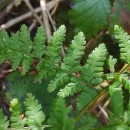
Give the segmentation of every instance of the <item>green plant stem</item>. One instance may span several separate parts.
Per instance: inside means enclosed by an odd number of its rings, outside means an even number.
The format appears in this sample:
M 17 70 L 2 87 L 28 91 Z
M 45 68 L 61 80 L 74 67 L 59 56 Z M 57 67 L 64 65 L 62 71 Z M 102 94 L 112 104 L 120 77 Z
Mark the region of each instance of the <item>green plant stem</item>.
M 90 103 L 86 105 L 84 109 L 75 117 L 75 123 L 81 118 L 83 114 L 91 108 L 97 101 L 101 96 L 107 92 L 108 92 L 109 88 L 110 87 L 107 87 L 101 91 Z

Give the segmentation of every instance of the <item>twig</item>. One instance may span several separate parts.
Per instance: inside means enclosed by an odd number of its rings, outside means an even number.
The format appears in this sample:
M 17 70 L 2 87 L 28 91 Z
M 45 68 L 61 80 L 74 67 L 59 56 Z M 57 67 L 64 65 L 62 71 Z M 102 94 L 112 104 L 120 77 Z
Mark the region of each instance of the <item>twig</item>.
M 100 106 L 102 105 L 98 105 L 99 108 L 101 113 L 103 114 L 108 121 L 110 121 L 110 120 L 107 113 L 103 107 Z
M 33 8 L 29 1 L 30 0 L 24 0 L 24 1 L 28 7 L 30 11 L 32 11 L 35 18 L 36 18 L 40 25 L 42 25 L 44 28 L 44 24 L 43 23 L 37 14 L 38 13 L 35 13 Z
M 59 5 L 59 2 L 57 2 L 54 8 L 51 13 L 51 16 L 54 15 L 54 14 L 56 11 Z
M 10 69 L 8 70 L 3 70 L 2 73 L 5 74 L 13 72 L 15 70 Z
M 33 20 L 33 22 L 29 27 L 29 28 L 30 33 L 37 24 L 37 21 L 35 20 Z
M 10 2 L 0 14 L 0 18 L 1 20 L 5 18 L 5 17 L 11 10 L 14 4 L 15 0 L 11 0 Z
M 29 11 L 31 12 L 29 12 L 25 14 L 15 18 L 0 26 L 0 30 L 6 29 L 24 20 L 32 16 L 33 14 L 33 12 Z M 57 1 L 52 1 L 48 3 L 47 6 L 48 10 L 50 10 L 55 6 L 56 2 Z M 41 7 L 39 7 L 35 9 L 34 12 L 37 13 L 41 12 L 42 11 Z
M 43 19 L 45 27 L 47 38 L 48 42 L 50 40 L 51 36 L 51 32 L 48 18 L 47 12 L 46 1 L 44 0 L 40 0 L 40 4 L 42 9 Z
M 48 9 L 47 8 L 47 12 L 49 19 L 54 31 L 56 31 L 56 25 L 55 27 L 54 22 Z
M 37 25 L 37 21 L 35 19 L 31 25 L 30 24 L 29 31 L 31 32 L 36 25 Z M 41 20 L 42 16 L 41 14 L 39 18 L 40 18 Z
M 105 103 L 103 106 L 103 109 L 106 109 L 109 104 L 111 99 L 109 98 Z M 98 116 L 102 113 L 101 110 L 98 114 Z

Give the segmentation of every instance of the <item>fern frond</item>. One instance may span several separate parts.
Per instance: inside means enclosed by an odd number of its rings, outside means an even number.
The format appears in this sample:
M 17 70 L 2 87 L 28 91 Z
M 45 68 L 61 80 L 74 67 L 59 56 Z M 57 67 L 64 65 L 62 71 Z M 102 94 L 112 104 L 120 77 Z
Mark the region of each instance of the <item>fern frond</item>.
M 107 54 L 106 48 L 104 44 L 100 44 L 96 49 L 92 51 L 92 52 L 89 56 L 87 62 L 82 68 L 82 70 L 80 76 L 82 82 L 80 83 L 83 84 L 84 88 L 81 92 L 81 93 L 77 100 L 77 106 L 79 110 L 83 109 L 85 106 L 87 104 L 92 100 L 97 93 L 96 94 L 96 89 L 90 87 L 92 87 L 100 83 L 104 80 L 102 79 L 103 73 L 103 68 L 104 62 L 106 58 L 106 54 Z
M 122 28 L 117 25 L 116 24 L 114 28 L 115 34 L 114 32 L 115 37 L 119 42 L 120 51 L 121 59 L 125 61 L 126 62 L 130 63 L 130 36 L 126 33 L 128 32 L 125 32 Z
M 22 115 L 22 112 L 21 107 L 17 99 L 13 99 L 11 102 L 10 108 L 11 114 L 11 119 L 10 117 L 11 124 L 11 128 L 13 128 L 22 129 L 26 123 L 26 118 L 22 119 L 20 119 L 20 115 Z
M 45 116 L 41 109 L 42 109 L 41 105 L 38 103 L 38 99 L 37 101 L 34 96 L 31 95 L 33 94 L 27 94 L 27 97 L 24 103 L 26 107 L 26 113 L 25 113 L 27 117 L 27 125 L 30 127 L 35 127 L 35 128 L 31 130 L 35 130 L 36 128 L 40 130 L 41 130 L 40 126 L 41 126 L 45 119 Z
M 87 85 L 87 86 L 92 87 L 94 85 L 100 84 L 103 80 L 102 81 L 103 72 L 103 68 L 104 62 L 106 58 L 107 51 L 105 46 L 104 44 L 100 44 L 95 50 L 94 49 L 90 55 L 89 55 L 86 65 L 83 67 L 82 72 L 80 77 L 82 78 L 80 79 L 83 79 Z
M 54 33 L 46 49 L 45 55 L 44 59 L 41 60 L 37 67 L 37 68 L 39 72 L 39 76 L 40 74 L 39 80 L 42 76 L 42 78 L 45 77 L 51 76 L 55 74 L 56 73 L 56 69 L 61 59 L 61 58 L 60 54 L 62 45 L 64 40 L 66 29 L 65 31 L 65 26 L 63 25 L 61 26 L 60 26 L 58 30 L 55 32 Z
M 74 40 L 72 40 L 72 43 L 70 47 L 67 52 L 66 57 L 64 59 L 62 64 L 61 65 L 61 71 L 57 74 L 55 79 L 50 82 L 52 83 L 50 83 L 48 88 L 49 92 L 51 92 L 58 88 L 60 85 L 61 87 L 61 83 L 65 85 L 65 84 L 69 83 L 69 82 L 73 76 L 73 73 L 79 72 L 81 69 L 80 61 L 84 53 L 85 47 L 85 38 L 83 33 L 81 32 L 77 34 L 74 38 Z M 69 90 L 68 93 L 69 94 L 61 93 L 67 91 L 68 88 L 70 91 L 70 87 L 66 87 L 65 89 L 60 90 L 60 93 L 59 94 L 63 96 L 63 95 L 65 96 L 70 95 Z M 71 84 L 70 82 L 69 86 L 73 84 L 73 83 Z
M 44 31 L 43 27 L 39 27 L 36 34 L 35 39 L 34 37 L 33 49 L 32 53 L 33 57 L 40 59 L 42 58 L 43 54 L 45 54 L 45 44 L 46 38 L 45 29 Z
M 58 99 L 57 99 L 52 108 L 52 110 L 50 114 L 50 117 L 48 121 L 49 124 L 53 126 L 52 127 L 51 130 L 73 130 L 74 126 L 74 120 L 70 118 L 69 118 L 68 114 L 69 114 L 71 110 L 70 107 L 65 107 L 65 104 L 64 99 L 60 98 Z
M 6 130 L 8 128 L 9 124 L 9 122 L 6 116 L 3 114 L 3 110 L 1 109 L 0 109 L 0 130 Z

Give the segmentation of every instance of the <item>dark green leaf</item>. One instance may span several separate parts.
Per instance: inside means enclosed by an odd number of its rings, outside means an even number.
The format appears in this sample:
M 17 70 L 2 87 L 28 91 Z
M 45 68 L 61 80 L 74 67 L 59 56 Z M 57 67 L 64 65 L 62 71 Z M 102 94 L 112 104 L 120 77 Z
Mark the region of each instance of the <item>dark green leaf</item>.
M 109 0 L 75 0 L 74 2 L 74 6 L 72 6 L 72 10 L 70 12 L 70 19 L 71 23 L 75 24 L 76 26 L 77 27 L 82 31 L 86 33 L 87 33 L 88 36 L 92 36 L 97 34 L 101 29 L 106 29 L 107 27 L 107 21 L 110 11 L 110 4 Z

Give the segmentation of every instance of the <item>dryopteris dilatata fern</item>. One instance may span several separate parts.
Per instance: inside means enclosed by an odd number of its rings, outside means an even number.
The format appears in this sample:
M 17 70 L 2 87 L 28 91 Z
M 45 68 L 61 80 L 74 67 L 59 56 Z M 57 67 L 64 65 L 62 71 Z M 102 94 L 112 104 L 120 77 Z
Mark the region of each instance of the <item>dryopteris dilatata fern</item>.
M 50 92 L 52 92 L 60 86 L 61 86 L 70 82 L 72 77 L 76 76 L 75 73 L 80 71 L 81 70 L 80 61 L 84 53 L 85 45 L 85 39 L 83 33 L 82 34 L 81 32 L 77 34 L 74 38 L 74 40 L 73 40 L 71 45 L 67 52 L 67 53 L 64 59 L 63 58 L 63 63 L 61 65 L 60 69 L 57 73 L 54 80 L 51 81 L 49 85 L 48 90 Z M 68 90 L 68 94 L 69 96 L 69 92 Z M 63 96 L 61 97 L 64 97 L 64 93 Z M 71 86 L 73 84 L 72 82 Z
M 39 27 L 33 42 L 31 41 L 29 32 L 27 26 L 23 25 L 22 24 L 20 31 L 14 34 L 10 34 L 12 35 L 10 37 L 5 31 L 1 31 L 0 34 L 0 63 L 7 62 L 5 61 L 10 61 L 12 64 L 12 69 L 15 70 L 20 66 L 21 66 L 22 70 L 22 75 L 29 71 L 30 67 L 34 60 L 36 58 L 40 60 L 38 65 L 37 68 L 37 69 L 39 72 L 38 80 L 40 80 L 44 77 L 46 77 L 54 75 L 56 73 L 56 69 L 60 64 L 61 59 L 60 52 L 64 40 L 65 34 L 65 26 L 63 25 L 55 32 L 47 46 L 45 46 L 46 38 L 44 29 L 41 27 Z
M 16 98 L 11 101 L 10 108 L 11 115 L 9 121 L 6 116 L 5 117 L 1 108 L 0 111 L 0 130 L 7 130 L 8 128 L 12 130 L 42 130 L 47 128 L 53 130 L 59 130 L 57 129 L 64 130 L 73 130 L 74 128 L 74 118 L 71 118 L 67 115 L 71 112 L 71 108 L 69 107 L 65 107 L 65 100 L 61 98 L 56 99 L 54 103 L 53 102 L 52 110 L 49 116 L 49 119 L 45 121 L 45 116 L 41 109 L 42 107 L 32 94 L 28 93 L 26 98 L 24 102 L 25 108 L 25 115 L 22 111 L 22 109 L 19 103 L 18 99 L 16 99 Z
M 85 112 L 87 113 L 77 122 L 74 122 L 74 118 L 75 116 L 71 108 L 72 107 L 67 107 L 64 99 L 62 98 L 57 98 L 53 104 L 52 109 L 49 115 L 48 120 L 45 120 L 45 116 L 43 112 L 41 110 L 41 106 L 32 94 L 27 94 L 27 98 L 26 98 L 24 103 L 25 105 L 25 114 L 21 111 L 22 109 L 17 99 L 13 99 L 10 106 L 11 116 L 9 120 L 9 122 L 6 116 L 5 117 L 1 108 L 0 111 L 0 129 L 3 130 L 8 130 L 8 128 L 12 130 L 17 130 L 15 129 L 24 130 L 42 130 L 47 128 L 49 130 L 59 130 L 57 129 L 64 130 L 92 130 L 90 129 L 99 130 L 108 130 L 121 129 L 125 130 L 129 129 L 129 124 L 130 120 L 129 115 L 130 117 L 130 102 L 127 106 L 124 111 L 123 100 L 123 94 L 122 89 L 114 89 L 112 94 L 111 97 L 111 101 L 110 108 L 111 111 L 108 116 L 110 121 L 107 125 L 103 126 L 101 125 L 95 126 L 99 123 L 98 120 L 89 113 Z M 10 125 L 9 123 L 10 120 Z
M 23 25 L 22 24 L 20 31 L 16 32 L 18 33 L 12 34 L 11 34 L 10 38 L 8 35 L 5 31 L 1 31 L 0 34 L 0 63 L 7 62 L 5 61 L 10 61 L 12 64 L 12 69 L 15 70 L 20 66 L 22 67 L 22 74 L 24 75 L 29 70 L 30 66 L 33 62 L 34 58 L 41 58 L 43 53 L 44 53 L 45 43 L 45 33 L 42 27 L 39 27 L 36 35 L 34 39 L 34 44 L 30 39 L 30 35 L 27 26 Z
M 85 39 L 83 33 L 79 32 L 74 38 L 63 60 L 60 55 L 61 48 L 64 37 L 65 31 L 65 27 L 61 26 L 57 32 L 55 32 L 51 40 L 47 46 L 45 46 L 45 34 L 42 28 L 39 28 L 33 43 L 29 38 L 29 34 L 27 40 L 29 44 L 28 46 L 22 38 L 26 37 L 27 30 L 26 26 L 22 26 L 21 31 L 11 35 L 10 38 L 5 32 L 1 33 L 1 47 L 7 47 L 6 49 L 4 48 L 0 51 L 3 56 L 1 58 L 1 62 L 8 60 L 12 62 L 12 66 L 15 70 L 20 64 L 22 67 L 22 73 L 25 74 L 29 68 L 25 69 L 26 65 L 30 66 L 34 58 L 41 60 L 38 64 L 37 68 L 39 72 L 39 77 L 40 81 L 44 77 L 49 78 L 51 77 L 52 79 L 49 84 L 48 91 L 51 92 L 58 90 L 58 96 L 62 98 L 56 99 L 56 101 L 53 106 L 47 122 L 45 120 L 45 115 L 41 110 L 41 106 L 35 98 L 29 93 L 26 98 L 24 103 L 25 107 L 25 115 L 17 99 L 12 100 L 10 109 L 11 113 L 10 122 L 10 127 L 8 124 L 7 118 L 3 115 L 0 109 L 0 121 L 3 124 L 0 124 L 0 128 L 4 129 L 8 127 L 20 129 L 26 129 L 39 130 L 47 127 L 51 127 L 47 129 L 56 130 L 58 129 L 63 130 L 88 130 L 95 129 L 110 130 L 123 128 L 128 129 L 130 120 L 129 118 L 130 112 L 130 104 L 128 105 L 128 109 L 124 110 L 123 105 L 123 95 L 122 86 L 128 90 L 129 90 L 129 75 L 125 76 L 123 71 L 116 74 L 114 67 L 116 60 L 110 55 L 108 62 L 112 76 L 112 85 L 109 86 L 111 97 L 111 114 L 108 115 L 108 119 L 111 121 L 107 125 L 103 127 L 95 128 L 96 123 L 97 123 L 94 117 L 90 116 L 90 119 L 88 113 L 85 114 L 88 109 L 83 109 L 86 110 L 83 117 L 83 118 L 76 120 L 75 113 L 71 111 L 70 107 L 66 107 L 67 105 L 63 98 L 71 95 L 78 93 L 78 96 L 75 96 L 76 100 L 76 115 L 80 109 L 82 113 L 83 108 L 83 107 L 88 108 L 86 104 L 90 104 L 95 98 L 95 96 L 98 97 L 98 92 L 95 87 L 95 85 L 99 85 L 103 80 L 103 70 L 104 62 L 107 57 L 107 51 L 105 45 L 101 44 L 91 53 L 83 66 L 80 65 L 80 61 L 84 53 L 85 47 Z M 129 36 L 122 31 L 117 25 L 115 28 L 116 38 L 119 39 L 119 43 L 121 52 L 121 58 L 129 64 L 129 50 L 126 48 L 129 48 Z M 19 54 L 16 50 L 19 49 L 20 55 L 18 61 L 16 57 L 14 57 Z M 16 40 L 18 44 L 14 45 L 13 41 Z M 15 56 L 10 51 L 15 50 Z M 118 36 L 122 34 L 122 39 Z M 11 45 L 8 46 L 9 41 Z M 42 38 L 40 36 L 42 32 Z
M 27 116 L 27 124 L 28 126 L 34 128 L 32 127 L 37 127 L 37 129 L 42 130 L 40 127 L 42 127 L 39 125 L 43 125 L 42 124 L 45 120 L 45 116 L 43 112 L 41 111 L 42 107 L 38 102 L 38 100 L 36 100 L 34 96 L 31 95 L 33 94 L 27 94 L 27 101 L 26 99 L 24 103 L 26 108 L 25 116 Z M 35 130 L 35 128 L 33 129 Z
M 16 99 L 16 98 L 12 100 L 10 104 L 10 108 L 11 116 L 9 120 L 10 120 L 10 127 L 9 125 L 9 121 L 8 121 L 6 116 L 4 116 L 2 111 L 0 108 L 0 126 L 1 130 L 6 130 L 7 128 L 23 130 L 29 129 L 30 130 L 43 130 L 43 128 L 48 127 L 47 125 L 43 125 L 43 123 L 45 120 L 45 116 L 41 109 L 41 106 L 32 94 L 27 94 L 27 98 L 25 100 L 25 114 L 23 113 L 21 105 L 19 103 L 18 99 Z

